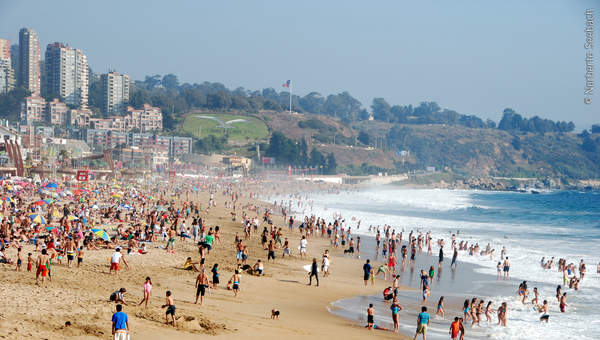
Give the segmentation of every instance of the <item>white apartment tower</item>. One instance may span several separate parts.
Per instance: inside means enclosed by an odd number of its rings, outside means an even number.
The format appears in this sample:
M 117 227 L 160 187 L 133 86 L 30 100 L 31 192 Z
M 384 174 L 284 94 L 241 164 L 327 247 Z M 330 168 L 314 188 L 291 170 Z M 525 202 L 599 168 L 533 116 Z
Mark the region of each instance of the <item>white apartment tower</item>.
M 120 74 L 116 72 L 109 72 L 109 73 L 101 75 L 101 85 L 103 96 L 103 112 L 107 115 L 120 115 L 124 113 L 127 107 L 129 101 L 130 79 L 128 75 Z
M 15 78 L 14 71 L 11 65 L 11 51 L 10 40 L 0 38 L 0 93 L 4 93 L 8 92 L 14 88 L 15 82 Z
M 40 62 L 41 55 L 37 32 L 29 28 L 22 28 L 19 33 L 19 68 L 17 76 L 18 84 L 28 90 L 34 95 L 40 95 L 40 81 L 41 77 Z
M 44 97 L 50 100 L 54 98 L 61 98 L 66 104 L 82 107 L 87 106 L 88 101 L 89 79 L 89 70 L 86 55 L 79 49 L 74 49 L 61 43 L 56 42 L 47 46 L 45 57 L 45 70 Z

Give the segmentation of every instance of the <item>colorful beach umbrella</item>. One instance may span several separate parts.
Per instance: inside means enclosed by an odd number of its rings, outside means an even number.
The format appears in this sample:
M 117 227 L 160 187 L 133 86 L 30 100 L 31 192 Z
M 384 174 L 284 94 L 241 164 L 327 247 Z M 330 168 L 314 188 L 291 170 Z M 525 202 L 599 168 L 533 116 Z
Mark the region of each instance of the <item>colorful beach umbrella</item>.
M 49 183 L 44 186 L 47 188 L 56 188 L 59 186 L 55 183 Z
M 39 206 L 47 204 L 45 201 L 41 200 L 39 201 L 37 201 L 33 203 L 33 206 Z
M 33 221 L 32 222 L 40 224 L 46 224 L 46 222 L 44 218 L 41 214 L 31 213 L 33 214 L 29 214 L 29 218 Z
M 79 218 L 73 215 L 68 215 L 67 218 L 68 221 L 78 220 Z
M 101 238 L 106 241 L 110 241 L 110 238 L 108 234 L 105 230 L 101 229 L 91 229 L 91 230 L 94 234 L 95 235 Z

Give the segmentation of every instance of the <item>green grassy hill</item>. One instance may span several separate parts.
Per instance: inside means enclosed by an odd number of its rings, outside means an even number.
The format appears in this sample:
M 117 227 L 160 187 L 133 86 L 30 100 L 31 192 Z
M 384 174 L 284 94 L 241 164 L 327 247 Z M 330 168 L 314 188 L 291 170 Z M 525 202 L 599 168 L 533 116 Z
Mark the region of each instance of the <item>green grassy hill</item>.
M 331 117 L 309 114 L 290 114 L 283 112 L 262 111 L 251 116 L 230 114 L 192 113 L 186 117 L 183 129 L 198 138 L 204 138 L 210 135 L 218 137 L 227 136 L 229 144 L 227 151 L 254 157 L 254 142 L 266 143 L 272 131 L 277 131 L 294 140 L 306 139 L 310 151 L 314 147 L 322 153 L 334 153 L 338 163 L 338 171 L 354 174 L 371 173 L 375 171 L 403 172 L 423 169 L 430 166 L 464 176 L 493 176 L 577 179 L 596 179 L 600 177 L 600 134 L 594 134 L 588 139 L 597 146 L 590 151 L 582 145 L 584 138 L 572 133 L 525 133 L 515 134 L 493 128 L 468 128 L 463 126 L 435 124 L 421 125 L 391 124 L 374 121 L 356 122 L 350 125 Z M 409 155 L 402 158 L 397 154 L 401 150 L 409 151 Z M 221 120 L 219 122 L 197 116 L 209 116 Z M 226 122 L 242 118 L 246 122 Z
M 213 135 L 219 137 L 227 135 L 231 141 L 241 142 L 246 142 L 251 143 L 257 140 L 264 140 L 268 138 L 269 133 L 268 128 L 264 121 L 251 116 L 247 116 L 217 113 L 198 113 L 191 114 L 186 117 L 182 128 L 197 138 L 203 138 L 209 135 Z M 245 120 L 238 122 L 230 122 L 234 120 Z M 201 118 L 203 117 L 211 117 L 209 118 Z

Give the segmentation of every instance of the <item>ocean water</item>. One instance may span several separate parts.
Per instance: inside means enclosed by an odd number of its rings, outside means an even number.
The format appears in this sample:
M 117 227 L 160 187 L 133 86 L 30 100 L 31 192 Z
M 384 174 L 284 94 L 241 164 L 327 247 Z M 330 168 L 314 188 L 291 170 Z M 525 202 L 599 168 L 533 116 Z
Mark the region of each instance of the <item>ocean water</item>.
M 479 284 L 477 293 L 456 291 L 451 292 L 457 298 L 478 296 L 493 301 L 496 308 L 502 301 L 509 304 L 507 328 L 485 324 L 471 332 L 478 338 L 543 340 L 560 339 L 600 339 L 600 275 L 596 273 L 596 267 L 600 261 L 600 192 L 550 191 L 539 194 L 461 190 L 423 189 L 405 189 L 393 186 L 378 186 L 362 190 L 335 194 L 311 194 L 308 200 L 293 199 L 292 207 L 300 216 L 314 214 L 330 220 L 336 214 L 342 214 L 354 234 L 375 235 L 368 231 L 369 225 L 391 225 L 397 232 L 404 231 L 405 241 L 410 231 L 432 232 L 434 239 L 442 238 L 446 239 L 445 257 L 451 259 L 450 234 L 459 231 L 458 240 L 477 241 L 482 249 L 489 243 L 496 251 L 493 261 L 489 256 L 471 256 L 461 251 L 457 260 L 474 264 L 469 267 L 476 272 Z M 555 270 L 558 258 L 566 258 L 568 263 L 578 264 L 582 258 L 586 262 L 587 272 L 579 291 L 568 290 L 567 313 L 560 313 L 555 295 L 556 286 L 562 283 L 562 273 Z M 516 294 L 518 282 L 528 280 L 531 295 L 534 284 L 540 292 L 540 302 L 547 298 L 550 308 L 550 323 L 539 323 L 539 313 L 533 311 L 531 304 L 523 305 Z M 511 281 L 496 280 L 496 267 L 502 247 L 506 247 L 511 263 Z M 445 339 L 449 322 L 437 321 L 431 332 Z M 551 270 L 542 269 L 539 262 L 544 255 L 548 259 L 555 256 L 555 268 Z M 357 220 L 362 220 L 360 229 L 356 229 Z M 343 309 L 345 302 L 341 301 L 336 304 Z M 436 255 L 439 248 L 435 245 L 432 253 Z M 413 321 L 403 327 L 413 328 Z M 366 304 L 365 297 L 358 297 Z

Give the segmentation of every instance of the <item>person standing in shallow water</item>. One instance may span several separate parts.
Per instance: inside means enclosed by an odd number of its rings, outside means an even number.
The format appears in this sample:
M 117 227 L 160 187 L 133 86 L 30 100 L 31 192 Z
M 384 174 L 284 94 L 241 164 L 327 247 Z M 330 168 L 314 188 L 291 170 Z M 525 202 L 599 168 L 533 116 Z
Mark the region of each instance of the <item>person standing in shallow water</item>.
M 508 257 L 506 257 L 504 261 L 503 268 L 504 275 L 504 279 L 508 279 L 509 278 L 510 262 Z

